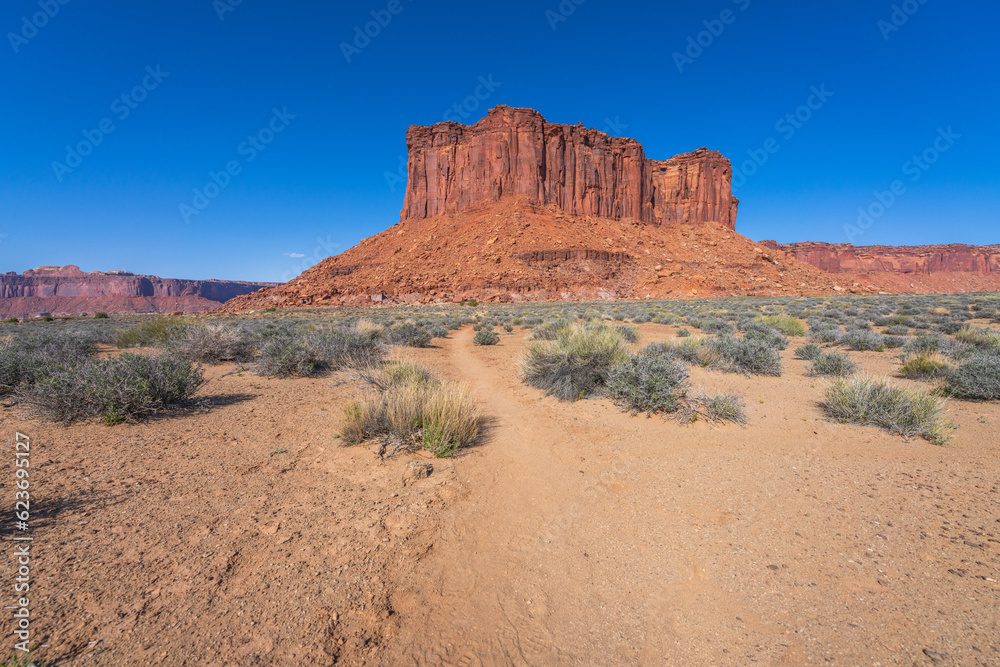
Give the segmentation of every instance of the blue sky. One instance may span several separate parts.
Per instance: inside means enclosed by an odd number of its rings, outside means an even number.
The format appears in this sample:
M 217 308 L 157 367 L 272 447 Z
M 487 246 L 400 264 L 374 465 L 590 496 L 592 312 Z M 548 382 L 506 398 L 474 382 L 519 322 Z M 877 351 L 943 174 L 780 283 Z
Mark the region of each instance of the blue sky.
M 167 277 L 283 280 L 397 222 L 404 190 L 397 174 L 408 126 L 456 118 L 453 105 L 466 103 L 470 124 L 496 104 L 537 108 L 550 122 L 578 123 L 640 140 L 648 157 L 661 159 L 706 145 L 734 161 L 741 207 L 736 229 L 754 240 L 854 242 L 858 244 L 998 243 L 1000 191 L 996 25 L 1000 19 L 997 3 L 927 0 L 820 3 L 732 0 L 678 3 L 551 0 L 481 3 L 417 0 L 338 1 L 184 0 L 122 3 L 94 0 L 8 0 L 0 11 L 0 121 L 0 271 L 20 271 L 44 264 L 78 264 L 85 270 L 123 269 Z M 375 36 L 346 50 L 366 23 L 381 19 Z

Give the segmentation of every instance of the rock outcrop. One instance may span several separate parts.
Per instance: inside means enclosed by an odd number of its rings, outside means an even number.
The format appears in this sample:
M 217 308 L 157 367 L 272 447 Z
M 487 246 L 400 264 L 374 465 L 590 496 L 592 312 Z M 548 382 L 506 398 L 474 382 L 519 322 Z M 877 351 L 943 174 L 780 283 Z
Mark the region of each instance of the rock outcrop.
M 445 213 L 461 213 L 483 209 L 513 195 L 534 205 L 553 206 L 570 215 L 632 220 L 655 224 L 715 222 L 734 230 L 739 200 L 731 195 L 731 164 L 722 154 L 704 148 L 661 161 L 646 158 L 641 144 L 632 139 L 611 136 L 580 125 L 550 124 L 535 110 L 497 106 L 473 126 L 448 121 L 430 126 L 411 126 L 407 132 L 408 180 L 401 220 L 428 218 Z
M 763 245 L 784 251 L 798 259 L 831 273 L 882 273 L 916 275 L 926 275 L 938 273 L 970 273 L 1000 277 L 1000 245 L 984 246 L 973 246 L 961 244 L 917 246 L 859 246 L 813 242 L 782 244 L 772 241 L 762 241 Z
M 168 279 L 119 271 L 85 273 L 73 264 L 63 267 L 47 266 L 25 271 L 22 275 L 11 272 L 0 275 L 0 317 L 31 317 L 48 313 L 56 315 L 77 315 L 83 312 L 200 312 L 214 308 L 225 301 L 275 284 L 232 281 Z
M 403 303 L 455 302 L 474 298 L 481 301 L 565 300 L 672 298 L 745 295 L 798 295 L 877 291 L 870 283 L 847 282 L 777 251 L 766 249 L 717 222 L 654 224 L 627 219 L 570 215 L 553 205 L 542 207 L 516 196 L 478 210 L 404 220 L 337 256 L 327 258 L 285 285 L 239 297 L 225 304 L 224 311 L 258 310 L 270 307 L 278 308 Z

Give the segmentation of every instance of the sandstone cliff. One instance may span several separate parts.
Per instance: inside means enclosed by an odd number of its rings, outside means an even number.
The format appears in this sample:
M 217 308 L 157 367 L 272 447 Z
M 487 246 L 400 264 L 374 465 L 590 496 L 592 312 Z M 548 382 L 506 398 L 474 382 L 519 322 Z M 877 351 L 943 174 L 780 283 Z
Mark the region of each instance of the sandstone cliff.
M 986 246 L 973 246 L 961 244 L 919 246 L 858 246 L 813 242 L 779 244 L 773 241 L 763 241 L 762 244 L 787 252 L 800 260 L 832 273 L 883 273 L 923 275 L 945 272 L 968 273 L 1000 276 L 1000 245 Z
M 549 124 L 536 110 L 497 106 L 472 127 L 448 121 L 431 126 L 411 126 L 407 132 L 408 180 L 401 220 L 478 210 L 515 195 L 535 205 L 553 205 L 567 214 L 639 221 L 656 224 L 716 222 L 734 230 L 738 201 L 731 193 L 731 164 L 722 154 L 704 148 L 662 161 L 647 159 L 640 143 L 632 139 L 615 137 L 578 125 Z
M 84 273 L 75 264 L 63 267 L 41 267 L 18 274 L 11 272 L 0 276 L 0 317 L 32 317 L 43 313 L 77 315 L 83 312 L 199 312 L 216 307 L 224 301 L 267 287 L 274 284 L 230 281 L 168 279 L 119 271 Z

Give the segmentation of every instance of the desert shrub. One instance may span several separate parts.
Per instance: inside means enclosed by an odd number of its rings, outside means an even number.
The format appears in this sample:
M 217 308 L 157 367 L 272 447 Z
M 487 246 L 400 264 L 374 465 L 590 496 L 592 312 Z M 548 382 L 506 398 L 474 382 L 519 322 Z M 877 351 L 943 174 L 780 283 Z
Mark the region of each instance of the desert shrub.
M 812 376 L 836 376 L 840 377 L 852 375 L 857 372 L 858 368 L 857 364 L 850 360 L 847 355 L 835 352 L 821 354 L 813 360 L 808 372 Z
M 876 426 L 905 437 L 921 436 L 935 444 L 944 444 L 947 440 L 945 432 L 946 426 L 943 415 L 944 402 L 929 393 L 917 391 L 893 385 L 886 380 L 865 376 L 857 376 L 852 378 L 835 378 L 827 387 L 824 408 L 831 417 L 843 423 L 851 423 L 866 426 Z
M 20 387 L 30 386 L 37 380 L 52 371 L 61 367 L 78 365 L 87 359 L 94 351 L 94 340 L 90 335 L 46 332 L 41 334 L 25 334 L 10 340 L 0 341 L 0 396 L 10 394 Z
M 106 313 L 102 312 L 98 312 L 94 314 L 93 319 L 108 319 L 109 317 L 110 316 Z
M 629 343 L 636 343 L 639 339 L 639 333 L 637 329 L 631 326 L 625 325 L 618 325 L 613 328 L 614 330 L 619 333 L 624 340 Z
M 822 355 L 822 348 L 818 345 L 814 343 L 811 343 L 797 348 L 794 352 L 795 358 L 805 360 L 813 360 Z
M 948 377 L 948 387 L 952 395 L 962 398 L 980 400 L 1000 400 L 1000 354 L 994 353 L 978 352 L 966 358 Z
M 782 361 L 777 349 L 764 340 L 756 338 L 745 338 L 723 337 L 710 342 L 706 345 L 718 356 L 710 364 L 726 371 L 748 375 L 757 375 L 780 376 L 782 371 Z
M 510 333 L 513 332 L 513 328 L 514 324 L 508 323 L 503 325 L 503 328 L 506 333 Z
M 385 345 L 381 340 L 355 331 L 335 329 L 323 329 L 303 334 L 303 344 L 310 352 L 320 369 L 336 370 L 343 368 L 359 368 L 381 363 L 387 352 Z
M 229 323 L 199 324 L 188 326 L 172 341 L 170 348 L 181 358 L 201 363 L 217 364 L 224 361 L 247 362 L 253 357 L 254 346 L 249 334 L 237 324 Z
M 679 414 L 679 420 L 683 423 L 691 423 L 701 419 L 714 423 L 732 422 L 743 426 L 748 422 L 745 402 L 741 394 L 721 392 L 713 394 L 698 392 L 688 398 Z
M 161 346 L 171 341 L 182 338 L 189 325 L 187 322 L 174 318 L 158 316 L 119 331 L 114 335 L 113 342 L 120 348 L 124 348 L 140 346 Z
M 900 368 L 900 374 L 904 377 L 915 380 L 931 380 L 948 376 L 951 366 L 942 354 L 932 351 L 924 351 L 910 356 L 904 355 L 902 364 Z
M 354 323 L 354 330 L 360 335 L 376 340 L 382 340 L 386 334 L 387 328 L 384 324 L 376 322 L 367 318 L 361 318 Z
M 841 342 L 845 334 L 838 324 L 824 328 L 818 328 L 810 332 L 811 339 L 821 343 L 837 343 Z
M 687 367 L 677 361 L 656 353 L 644 351 L 628 358 L 609 372 L 606 382 L 608 392 L 619 407 L 632 413 L 645 412 L 649 414 L 656 412 L 672 412 L 678 409 L 680 402 L 689 386 Z
M 689 337 L 691 334 L 689 330 L 685 328 L 680 328 L 677 332 L 676 336 L 679 337 L 683 338 L 685 337 Z
M 345 422 L 342 433 L 348 443 L 358 443 L 373 437 L 391 438 L 406 444 L 419 444 L 439 457 L 450 456 L 462 447 L 472 443 L 478 435 L 481 423 L 481 413 L 466 386 L 434 380 L 424 368 L 407 364 L 393 364 L 383 370 L 374 372 L 371 378 L 372 387 L 365 395 L 348 405 L 345 410 Z
M 662 343 L 658 342 L 647 345 L 642 352 L 644 354 L 653 354 L 668 359 L 680 360 L 689 364 L 699 364 L 703 361 L 700 356 L 700 351 L 704 348 L 704 338 L 688 338 L 678 343 Z
M 885 337 L 881 334 L 872 331 L 860 329 L 854 329 L 846 333 L 840 342 L 855 351 L 881 351 L 885 349 Z
M 552 325 L 546 324 L 542 324 L 535 327 L 528 339 L 531 340 L 556 340 L 558 337 L 558 329 Z
M 99 417 L 108 425 L 129 421 L 165 410 L 191 396 L 203 382 L 202 368 L 170 354 L 151 356 L 125 353 L 116 357 L 101 359 L 91 358 L 78 365 L 64 365 L 53 369 L 22 392 L 22 397 L 44 417 L 53 421 L 71 422 L 76 420 Z
M 883 344 L 886 349 L 895 349 L 903 347 L 907 341 L 907 337 L 889 335 L 885 335 L 883 339 Z
M 317 369 L 318 361 L 314 351 L 302 337 L 290 338 L 269 338 L 261 346 L 256 361 L 255 369 L 258 374 L 265 377 L 290 377 L 294 376 L 305 377 L 312 375 Z
M 473 339 L 473 345 L 486 346 L 497 345 L 500 341 L 500 336 L 491 329 L 483 329 L 476 333 Z
M 701 330 L 707 333 L 719 335 L 728 335 L 734 333 L 736 329 L 734 325 L 721 319 L 710 319 L 702 323 Z
M 577 400 L 603 387 L 611 369 L 627 357 L 626 344 L 619 333 L 605 326 L 573 324 L 558 330 L 556 341 L 535 343 L 530 345 L 521 365 L 522 378 L 526 383 L 562 400 Z
M 445 326 L 439 323 L 435 323 L 427 326 L 426 329 L 431 338 L 446 338 L 449 334 L 449 329 Z
M 937 323 L 937 330 L 948 335 L 954 334 L 962 330 L 965 326 L 962 322 L 956 321 L 946 317 L 944 320 Z
M 19 323 L 20 321 L 17 317 L 12 317 L 5 320 L 4 319 L 4 323 Z
M 992 350 L 1000 350 L 1000 333 L 990 330 L 967 326 L 954 333 L 954 339 L 959 342 L 981 349 Z
M 900 324 L 897 324 L 886 327 L 884 333 L 891 335 L 898 336 L 904 336 L 908 335 L 910 330 L 908 326 Z
M 743 329 L 745 338 L 750 339 L 757 339 L 778 350 L 783 350 L 788 347 L 789 341 L 780 331 L 760 322 L 753 322 L 746 325 Z
M 423 348 L 430 345 L 432 338 L 431 334 L 424 329 L 412 323 L 405 322 L 398 325 L 390 330 L 390 336 L 391 342 L 395 345 Z
M 760 322 L 782 333 L 783 335 L 791 337 L 800 337 L 806 335 L 806 327 L 804 323 L 798 319 L 785 314 L 779 314 L 760 317 L 756 321 Z

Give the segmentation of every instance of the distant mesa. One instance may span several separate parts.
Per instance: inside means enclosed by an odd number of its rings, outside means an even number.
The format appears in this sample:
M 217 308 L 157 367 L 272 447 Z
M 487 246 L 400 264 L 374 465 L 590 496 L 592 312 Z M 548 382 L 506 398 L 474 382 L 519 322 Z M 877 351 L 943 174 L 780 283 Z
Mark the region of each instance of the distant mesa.
M 44 266 L 24 271 L 20 276 L 12 271 L 0 276 L 0 317 L 35 317 L 47 315 L 75 315 L 98 312 L 117 313 L 121 312 L 144 313 L 201 312 L 216 308 L 225 301 L 276 284 L 233 281 L 167 279 L 154 276 L 138 275 L 122 270 L 84 272 L 76 265 L 60 266 Z

